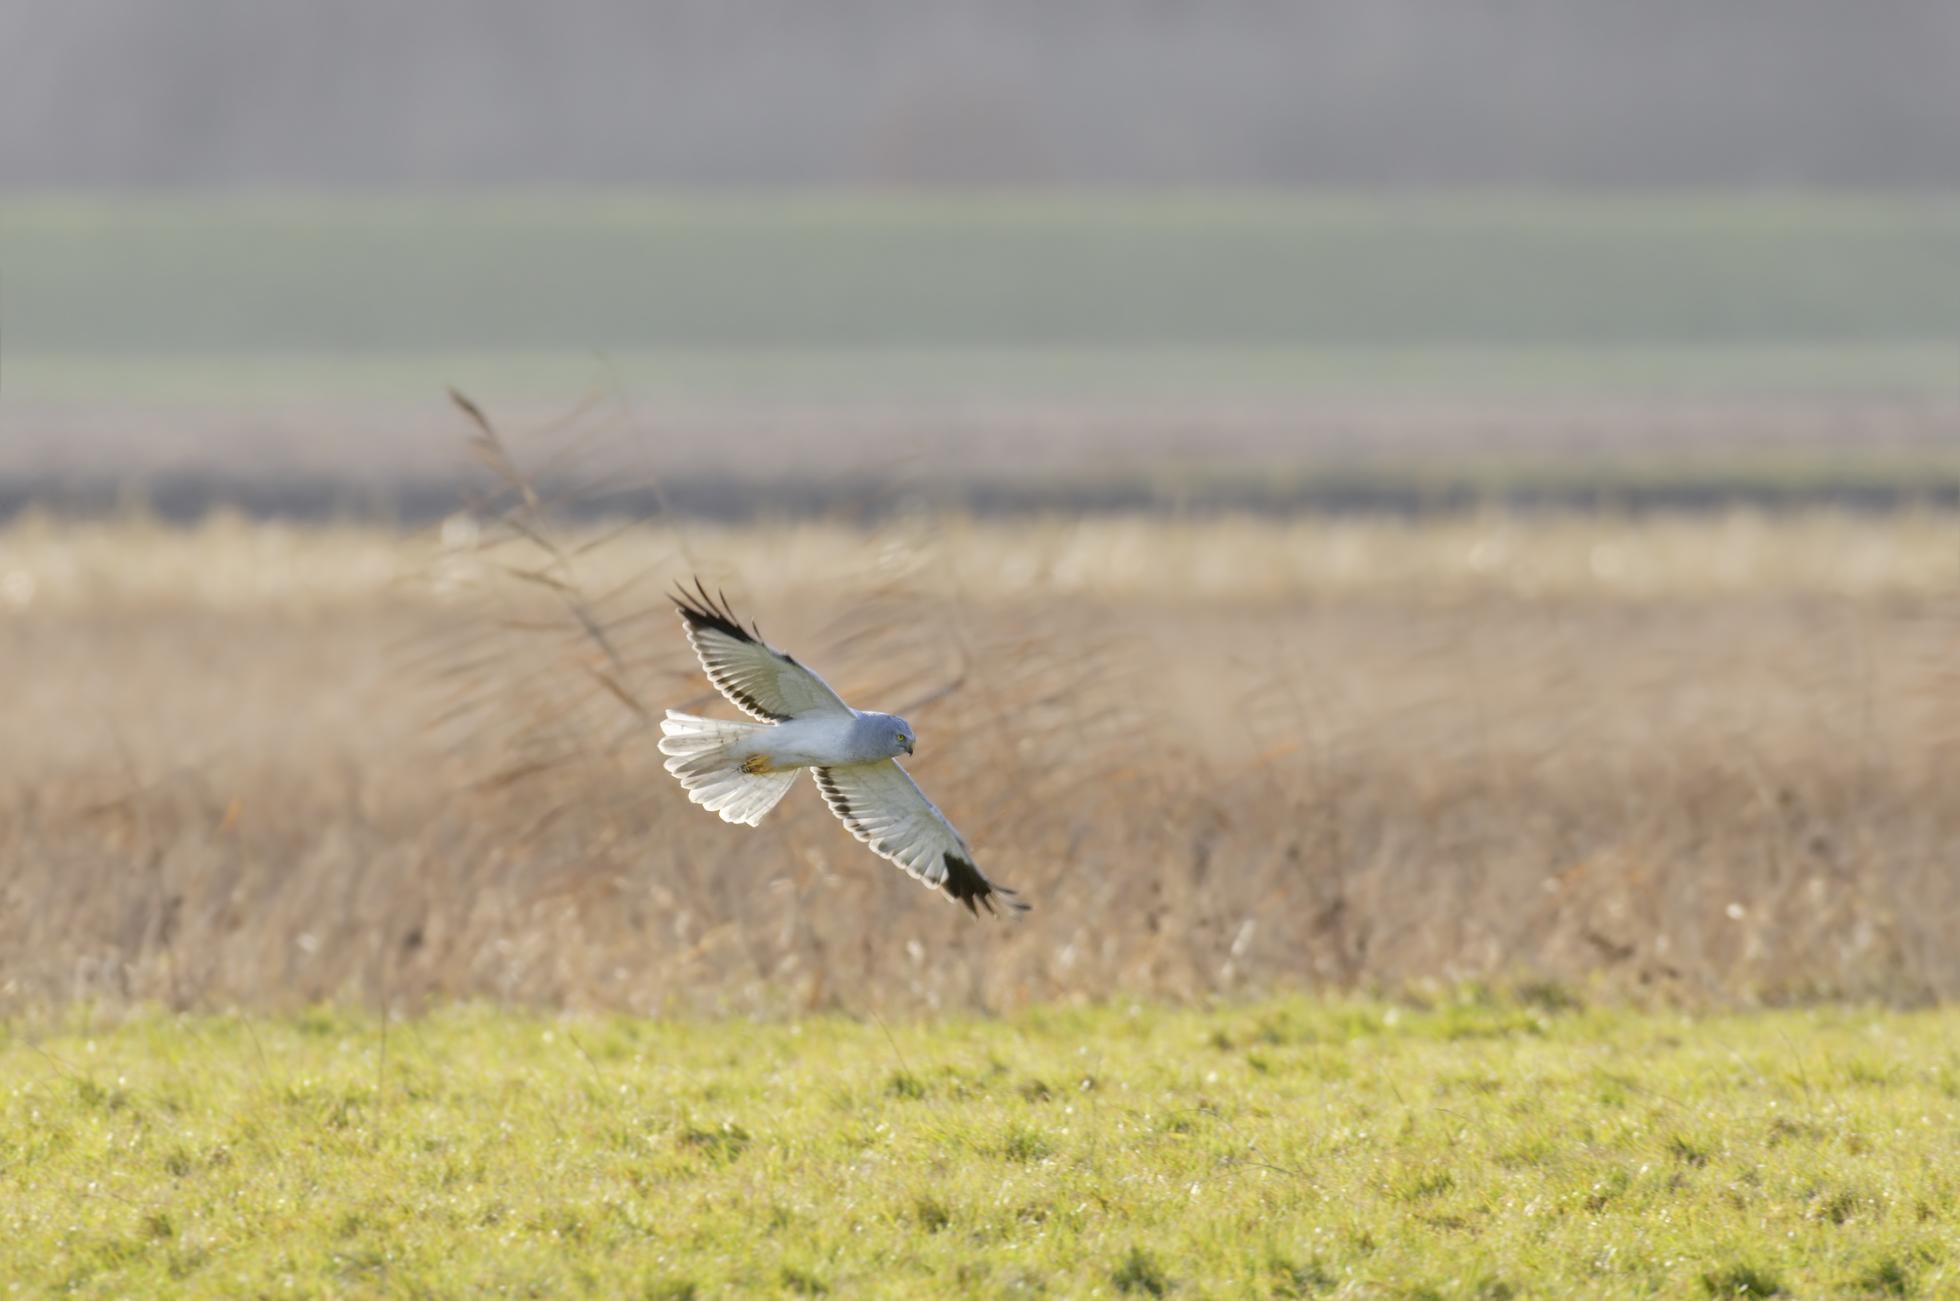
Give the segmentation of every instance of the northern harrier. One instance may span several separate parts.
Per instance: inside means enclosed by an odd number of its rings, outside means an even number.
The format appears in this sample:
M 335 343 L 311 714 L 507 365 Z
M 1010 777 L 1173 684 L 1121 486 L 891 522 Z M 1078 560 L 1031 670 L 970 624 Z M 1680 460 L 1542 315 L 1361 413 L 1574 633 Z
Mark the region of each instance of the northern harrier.
M 895 760 L 914 751 L 915 734 L 909 723 L 893 715 L 852 709 L 814 673 L 739 624 L 723 596 L 717 603 L 697 578 L 692 595 L 682 587 L 675 602 L 689 641 L 713 685 L 754 722 L 710 720 L 668 710 L 662 723 L 664 763 L 688 791 L 689 798 L 729 822 L 757 825 L 788 791 L 801 768 L 809 767 L 829 808 L 858 840 L 926 885 L 941 890 L 977 914 L 979 904 L 994 912 L 996 898 L 1011 910 L 1026 910 L 1011 890 L 990 881 L 975 865 L 968 843 Z

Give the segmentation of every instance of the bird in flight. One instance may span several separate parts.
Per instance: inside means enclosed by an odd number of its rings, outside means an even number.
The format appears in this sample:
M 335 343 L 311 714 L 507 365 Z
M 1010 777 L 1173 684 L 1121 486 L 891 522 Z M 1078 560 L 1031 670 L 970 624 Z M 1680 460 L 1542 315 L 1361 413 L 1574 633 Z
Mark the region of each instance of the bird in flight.
M 828 806 L 854 837 L 925 885 L 939 889 L 977 915 L 979 905 L 995 912 L 996 900 L 1014 912 L 1027 910 L 1014 891 L 989 880 L 977 867 L 967 842 L 896 761 L 896 755 L 914 753 L 915 732 L 902 717 L 852 709 L 817 675 L 740 624 L 722 594 L 717 602 L 697 577 L 694 593 L 680 587 L 674 600 L 687 637 L 713 685 L 755 722 L 712 720 L 668 710 L 661 726 L 665 766 L 687 790 L 690 799 L 729 822 L 755 826 L 785 796 L 802 768 L 809 767 Z

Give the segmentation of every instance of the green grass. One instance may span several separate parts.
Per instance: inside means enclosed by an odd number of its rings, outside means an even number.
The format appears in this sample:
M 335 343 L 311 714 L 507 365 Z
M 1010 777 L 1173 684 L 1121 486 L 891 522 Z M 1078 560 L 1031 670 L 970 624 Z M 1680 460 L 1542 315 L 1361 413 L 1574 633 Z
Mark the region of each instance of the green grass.
M 1942 1293 L 1960 1281 L 1960 1013 L 1833 1010 L 1708 1017 L 1567 1010 L 1563 999 L 1516 1003 L 1467 996 L 1432 1008 L 1284 1000 L 1213 1012 L 1115 1008 L 882 1027 L 826 1017 L 784 1024 L 568 1019 L 457 1008 L 391 1027 L 330 1011 L 275 1018 L 153 1016 L 107 1028 L 11 1026 L 0 1049 L 0 1272 L 30 1292 L 99 1295 L 215 1294 L 868 1295 L 1041 1292 L 1075 1296 L 1882 1296 Z

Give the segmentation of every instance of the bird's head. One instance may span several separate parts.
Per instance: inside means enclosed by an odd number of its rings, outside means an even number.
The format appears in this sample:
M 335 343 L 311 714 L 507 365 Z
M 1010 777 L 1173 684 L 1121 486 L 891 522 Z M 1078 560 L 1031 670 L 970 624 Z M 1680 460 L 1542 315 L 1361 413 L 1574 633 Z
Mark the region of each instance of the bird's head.
M 891 754 L 895 756 L 900 753 L 910 755 L 914 753 L 916 737 L 911 725 L 903 719 L 896 716 L 885 715 L 884 720 L 887 733 L 887 740 L 891 748 Z

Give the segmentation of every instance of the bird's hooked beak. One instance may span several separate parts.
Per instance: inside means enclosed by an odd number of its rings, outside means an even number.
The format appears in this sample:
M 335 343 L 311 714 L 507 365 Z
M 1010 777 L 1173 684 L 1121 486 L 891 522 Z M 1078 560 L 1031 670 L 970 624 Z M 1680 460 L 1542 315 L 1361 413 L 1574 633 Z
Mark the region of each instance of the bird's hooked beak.
M 904 739 L 903 746 L 905 752 L 909 755 L 914 755 L 914 738 L 908 736 Z

